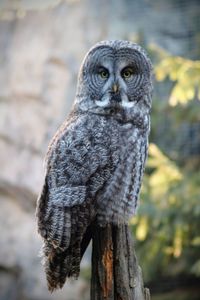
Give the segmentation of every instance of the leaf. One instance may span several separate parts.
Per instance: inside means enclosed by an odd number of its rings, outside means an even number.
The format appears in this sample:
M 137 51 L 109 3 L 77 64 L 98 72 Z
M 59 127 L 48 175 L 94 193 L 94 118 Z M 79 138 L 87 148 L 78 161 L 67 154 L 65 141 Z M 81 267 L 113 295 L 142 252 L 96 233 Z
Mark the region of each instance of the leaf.
M 185 104 L 189 101 L 195 98 L 196 93 L 198 89 L 198 99 L 200 99 L 200 94 L 199 90 L 200 84 L 200 61 L 194 61 L 177 56 L 171 56 L 167 53 L 164 53 L 161 60 L 156 66 L 155 69 L 155 76 L 158 81 L 164 81 L 168 77 L 171 81 L 175 82 L 174 88 L 172 90 L 169 100 L 170 105 L 175 106 L 178 104 Z
M 200 236 L 198 236 L 194 238 L 191 242 L 192 245 L 195 246 L 200 246 Z
M 200 259 L 196 261 L 193 265 L 191 269 L 191 273 L 195 274 L 196 276 L 200 276 Z
M 144 239 L 146 238 L 148 231 L 148 221 L 146 217 L 141 217 L 138 224 L 137 225 L 136 234 L 136 238 L 140 241 L 146 240 Z

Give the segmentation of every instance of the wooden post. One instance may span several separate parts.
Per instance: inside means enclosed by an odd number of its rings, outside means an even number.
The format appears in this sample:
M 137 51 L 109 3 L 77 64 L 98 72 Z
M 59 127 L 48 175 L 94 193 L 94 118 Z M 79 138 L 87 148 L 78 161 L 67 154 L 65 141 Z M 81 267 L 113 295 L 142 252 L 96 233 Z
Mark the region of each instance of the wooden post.
M 116 226 L 109 224 L 105 227 L 100 227 L 95 224 L 93 230 L 92 263 L 91 293 L 91 300 L 150 300 L 150 294 L 148 289 L 143 287 L 143 281 L 140 268 L 135 254 L 131 234 L 128 225 L 122 225 Z

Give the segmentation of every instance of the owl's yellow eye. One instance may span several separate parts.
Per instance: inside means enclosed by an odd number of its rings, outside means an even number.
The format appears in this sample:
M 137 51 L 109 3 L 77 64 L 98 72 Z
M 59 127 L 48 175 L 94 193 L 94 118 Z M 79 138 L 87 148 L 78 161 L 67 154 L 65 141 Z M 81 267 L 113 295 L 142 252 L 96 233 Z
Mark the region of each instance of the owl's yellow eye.
M 123 69 L 121 74 L 124 79 L 128 79 L 132 76 L 134 72 L 132 68 L 128 67 L 124 69 Z
M 109 77 L 109 73 L 107 69 L 103 68 L 100 68 L 99 72 L 99 76 L 100 75 L 102 79 L 107 79 Z

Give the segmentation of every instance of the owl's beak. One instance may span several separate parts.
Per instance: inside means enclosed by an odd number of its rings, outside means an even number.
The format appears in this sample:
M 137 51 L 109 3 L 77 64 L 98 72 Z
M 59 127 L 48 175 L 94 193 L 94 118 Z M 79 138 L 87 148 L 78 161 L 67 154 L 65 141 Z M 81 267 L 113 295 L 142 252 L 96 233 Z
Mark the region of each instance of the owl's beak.
M 112 90 L 114 93 L 118 93 L 119 91 L 119 86 L 115 83 L 114 85 L 113 83 Z

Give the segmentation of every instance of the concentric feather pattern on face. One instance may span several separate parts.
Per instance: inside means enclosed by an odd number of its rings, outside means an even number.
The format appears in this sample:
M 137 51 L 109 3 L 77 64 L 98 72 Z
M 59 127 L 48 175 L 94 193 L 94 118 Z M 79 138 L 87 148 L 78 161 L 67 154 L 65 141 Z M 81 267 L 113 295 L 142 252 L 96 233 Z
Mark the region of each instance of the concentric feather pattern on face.
M 43 253 L 45 270 L 47 275 L 48 286 L 51 291 L 62 286 L 69 277 L 78 278 L 81 258 L 92 236 L 92 223 L 97 222 L 101 227 L 110 222 L 116 224 L 128 222 L 130 216 L 135 213 L 137 206 L 147 152 L 150 126 L 150 119 L 152 84 L 151 80 L 152 72 L 151 63 L 146 53 L 139 45 L 130 42 L 117 40 L 100 42 L 90 49 L 84 60 L 80 69 L 74 106 L 71 113 L 55 135 L 50 144 L 46 158 L 46 172 L 43 189 L 38 199 L 37 210 L 38 229 L 44 241 Z

